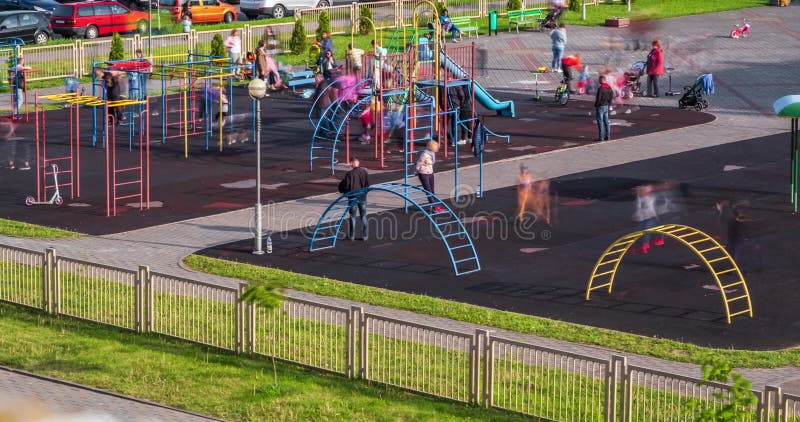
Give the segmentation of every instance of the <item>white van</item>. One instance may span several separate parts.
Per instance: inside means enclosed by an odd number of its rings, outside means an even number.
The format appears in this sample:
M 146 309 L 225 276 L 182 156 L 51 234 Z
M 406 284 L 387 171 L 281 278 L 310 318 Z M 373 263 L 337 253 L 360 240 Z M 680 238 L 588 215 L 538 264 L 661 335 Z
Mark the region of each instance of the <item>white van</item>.
M 260 15 L 267 15 L 274 18 L 282 18 L 288 15 L 293 14 L 295 10 L 305 8 L 326 7 L 330 6 L 330 0 L 241 0 L 240 5 L 240 11 L 251 20 L 255 19 Z

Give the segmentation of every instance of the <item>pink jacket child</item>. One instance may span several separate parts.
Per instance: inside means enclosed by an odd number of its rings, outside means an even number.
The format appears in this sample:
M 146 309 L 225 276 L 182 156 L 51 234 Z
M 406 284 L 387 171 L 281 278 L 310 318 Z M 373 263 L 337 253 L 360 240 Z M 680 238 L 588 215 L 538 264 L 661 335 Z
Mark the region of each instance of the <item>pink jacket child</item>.
M 357 99 L 357 91 L 350 88 L 355 86 L 357 82 L 357 78 L 355 74 L 344 74 L 337 77 L 337 82 L 339 86 L 339 95 L 342 101 L 350 101 L 355 102 Z
M 663 52 L 658 41 L 653 41 L 652 46 L 653 47 L 647 57 L 647 71 L 648 75 L 661 75 L 665 74 L 664 64 L 663 57 Z

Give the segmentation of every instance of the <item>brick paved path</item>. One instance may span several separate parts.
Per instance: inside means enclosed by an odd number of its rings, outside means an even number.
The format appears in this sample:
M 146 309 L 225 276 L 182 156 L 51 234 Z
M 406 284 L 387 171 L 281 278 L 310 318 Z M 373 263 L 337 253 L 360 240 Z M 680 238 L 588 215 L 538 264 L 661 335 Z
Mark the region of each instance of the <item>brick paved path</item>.
M 19 416 L 18 420 L 31 420 L 36 416 L 51 416 L 46 420 L 73 420 L 114 422 L 115 421 L 146 422 L 204 422 L 217 420 L 171 408 L 123 396 L 34 375 L 19 371 L 0 368 L 0 414 L 14 414 Z
M 779 96 L 800 92 L 797 68 L 800 57 L 800 31 L 799 6 L 787 9 L 768 7 L 664 20 L 660 22 L 655 34 L 666 46 L 666 62 L 676 69 L 673 74 L 673 89 L 678 90 L 704 72 L 713 72 L 718 92 L 710 98 L 716 121 L 705 125 L 674 130 L 495 162 L 486 165 L 486 190 L 513 185 L 519 162 L 525 162 L 539 178 L 550 178 L 789 131 L 788 122 L 773 117 L 771 105 Z M 0 242 L 39 250 L 51 246 L 64 255 L 130 268 L 142 264 L 165 273 L 228 285 L 238 282 L 208 275 L 194 273 L 179 267 L 182 257 L 206 247 L 250 238 L 251 209 L 232 212 L 114 235 L 60 240 L 19 239 L 0 236 Z M 549 37 L 540 33 L 525 33 L 518 36 L 504 34 L 498 37 L 482 37 L 477 44 L 490 52 L 489 76 L 477 78 L 486 86 L 495 89 L 533 89 L 532 68 L 550 61 Z M 581 53 L 586 64 L 595 69 L 605 63 L 619 63 L 623 68 L 646 56 L 646 51 L 608 53 L 608 45 L 624 30 L 608 28 L 587 28 L 571 27 L 567 53 Z M 332 194 L 265 206 L 266 227 L 277 232 L 312 225 L 320 213 L 336 195 Z M 742 370 L 758 389 L 766 383 L 780 385 L 800 393 L 800 369 L 794 367 L 768 370 Z M 390 309 L 365 306 L 369 310 L 420 323 L 469 332 L 484 327 Z M 611 351 L 528 335 L 503 333 L 525 341 L 565 350 L 607 358 Z M 699 376 L 698 367 L 648 357 L 627 355 L 631 363 L 691 376 Z M 725 35 L 744 15 L 752 23 L 754 36 L 746 40 L 731 40 Z M 388 196 L 370 197 L 371 212 L 400 207 L 401 203 Z M 287 295 L 349 306 L 355 303 L 291 291 Z M 442 172 L 436 180 L 440 192 L 452 192 L 452 176 Z M 658 99 L 635 99 L 640 104 L 677 105 L 677 97 L 663 97 Z M 461 185 L 476 185 L 476 168 L 462 168 Z M 554 80 L 543 77 L 542 89 L 552 89 Z

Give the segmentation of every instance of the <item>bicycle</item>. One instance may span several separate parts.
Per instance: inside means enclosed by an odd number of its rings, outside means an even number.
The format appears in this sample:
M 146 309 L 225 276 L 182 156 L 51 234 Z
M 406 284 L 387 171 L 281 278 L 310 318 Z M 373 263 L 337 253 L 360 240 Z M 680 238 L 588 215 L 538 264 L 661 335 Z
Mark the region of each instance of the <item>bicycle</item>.
M 564 106 L 568 103 L 570 95 L 569 83 L 569 79 L 565 76 L 562 80 L 560 86 L 556 89 L 555 94 L 555 101 L 559 103 L 560 105 Z

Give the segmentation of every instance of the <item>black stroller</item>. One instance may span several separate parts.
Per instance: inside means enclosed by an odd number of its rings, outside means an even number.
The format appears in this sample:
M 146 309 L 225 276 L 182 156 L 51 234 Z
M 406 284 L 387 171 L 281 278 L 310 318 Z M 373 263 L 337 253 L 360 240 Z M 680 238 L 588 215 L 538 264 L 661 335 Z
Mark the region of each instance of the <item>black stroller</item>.
M 697 78 L 694 84 L 690 86 L 684 86 L 684 93 L 678 102 L 679 109 L 693 108 L 698 111 L 708 108 L 709 104 L 708 100 L 705 97 L 709 94 L 714 94 L 714 89 L 713 78 L 712 74 L 704 74 Z
M 539 31 L 542 32 L 548 29 L 555 29 L 558 25 L 558 21 L 563 12 L 563 8 L 552 8 L 541 22 L 539 26 Z

